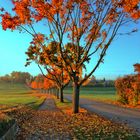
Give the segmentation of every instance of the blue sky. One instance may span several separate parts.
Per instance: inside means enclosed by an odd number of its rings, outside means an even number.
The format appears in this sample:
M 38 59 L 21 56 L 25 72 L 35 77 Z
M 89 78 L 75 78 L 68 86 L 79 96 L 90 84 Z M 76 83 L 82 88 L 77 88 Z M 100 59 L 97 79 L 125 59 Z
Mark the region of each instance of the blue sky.
M 105 58 L 104 64 L 101 64 L 94 74 L 96 78 L 101 78 L 106 77 L 104 78 L 110 79 L 127 74 L 131 74 L 134 73 L 133 66 L 133 64 L 138 63 L 140 63 L 140 31 L 138 31 L 138 32 L 128 36 L 129 35 L 121 36 L 117 37 L 111 45 L 108 50 L 107 54 Z M 0 25 L 0 76 L 3 75 L 10 73 L 13 71 L 25 71 L 29 72 L 34 75 L 36 75 L 40 73 L 40 71 L 35 63 L 27 67 L 23 67 L 26 61 L 26 57 L 25 53 L 28 47 L 31 40 L 31 36 L 25 33 L 19 33 L 18 31 L 14 31 L 12 32 L 8 30 L 7 31 L 3 31 L 1 27 Z M 0 0 L 0 6 L 5 6 L 8 11 L 11 7 L 9 1 L 9 0 L 4 1 Z M 90 70 L 92 67 L 92 63 L 88 68 Z M 138 28 L 140 29 L 140 24 L 138 24 Z

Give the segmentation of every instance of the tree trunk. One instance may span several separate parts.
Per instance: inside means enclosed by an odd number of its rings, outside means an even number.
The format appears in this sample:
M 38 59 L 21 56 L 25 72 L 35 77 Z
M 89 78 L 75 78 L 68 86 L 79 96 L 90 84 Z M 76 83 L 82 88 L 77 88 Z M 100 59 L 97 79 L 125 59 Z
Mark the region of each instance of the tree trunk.
M 59 98 L 59 89 L 56 89 L 56 96 L 58 100 Z
M 73 89 L 73 97 L 72 101 L 73 107 L 73 113 L 79 113 L 79 98 L 80 86 L 76 83 L 78 82 L 74 82 Z
M 63 88 L 61 86 L 59 89 L 60 101 L 60 102 L 64 102 L 63 93 Z

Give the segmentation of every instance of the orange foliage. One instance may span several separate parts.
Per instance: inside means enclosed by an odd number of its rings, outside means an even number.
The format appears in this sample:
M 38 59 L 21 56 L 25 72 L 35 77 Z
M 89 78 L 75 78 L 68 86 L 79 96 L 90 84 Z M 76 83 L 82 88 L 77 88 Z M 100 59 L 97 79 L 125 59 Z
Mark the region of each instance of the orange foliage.
M 122 7 L 123 7 L 124 11 L 130 14 L 131 17 L 135 19 L 139 19 L 140 17 L 140 9 L 139 8 L 140 0 L 119 0 L 118 4 Z
M 11 26 L 14 21 L 14 28 L 15 26 L 19 26 L 21 24 L 29 24 L 32 22 L 33 18 L 36 22 L 42 20 L 43 18 L 47 18 L 50 22 L 54 21 L 54 17 L 58 12 L 60 15 L 62 19 L 63 17 L 62 21 L 65 20 L 65 15 L 67 14 L 68 10 L 72 10 L 74 5 L 74 3 L 79 4 L 81 12 L 81 16 L 82 15 L 80 20 L 82 24 L 88 23 L 92 17 L 93 16 L 97 13 L 95 12 L 99 12 L 103 10 L 100 5 L 102 1 L 96 0 L 95 5 L 97 11 L 91 12 L 89 11 L 91 10 L 90 8 L 91 4 L 86 0 L 80 1 L 82 0 L 71 0 L 67 1 L 61 0 L 52 0 L 49 2 L 41 0 L 26 0 L 20 1 L 22 0 L 15 0 L 17 1 L 12 1 L 12 2 L 14 6 L 13 10 L 16 14 L 15 18 L 10 16 L 11 20 L 8 21 L 9 17 L 6 16 L 7 14 L 8 13 L 2 14 L 2 17 L 3 21 L 8 22 L 7 25 L 3 24 L 2 25 L 5 30 L 8 28 L 13 29 L 13 27 L 8 25 L 11 24 Z M 140 10 L 139 8 L 140 0 L 112 0 L 112 7 L 107 17 L 108 17 L 107 22 L 109 23 L 117 21 L 115 20 L 118 16 L 119 12 L 118 13 L 118 8 L 120 7 L 124 9 L 124 12 L 129 13 L 132 18 L 136 19 L 140 18 Z M 81 28 L 76 27 L 74 30 L 71 31 L 75 32 L 73 33 L 79 35 Z M 0 12 L 4 12 L 4 10 L 5 9 L 1 8 Z M 15 19 L 17 21 L 18 18 L 18 22 L 16 22 L 15 23 Z
M 132 76 L 127 76 L 122 78 L 118 78 L 115 83 L 115 86 L 117 90 L 117 92 L 119 96 L 119 100 L 124 104 L 128 104 L 134 106 L 136 106 L 138 103 L 140 99 L 140 81 L 138 77 L 139 76 L 135 76 L 136 75 Z
M 10 14 L 6 12 L 3 16 L 2 14 L 2 22 L 1 23 L 4 31 L 5 30 L 8 28 L 12 29 L 13 31 L 15 29 L 18 24 L 19 26 L 19 18 L 17 16 L 11 17 L 11 15 Z
M 55 86 L 55 85 L 53 81 L 46 78 L 44 78 L 43 88 L 45 89 L 49 89 Z
M 30 2 L 29 0 L 25 0 L 21 1 L 17 0 L 15 1 L 13 1 L 13 3 L 15 7 L 14 6 L 13 11 L 15 11 L 19 19 L 20 23 L 20 24 L 31 23 L 30 10 L 29 8 Z
M 72 108 L 67 108 L 63 109 L 63 112 L 67 114 L 68 115 L 73 115 L 73 111 Z M 87 110 L 83 109 L 85 108 L 80 108 L 79 111 L 79 113 L 87 113 Z M 61 109 L 62 109 L 62 108 L 61 107 Z

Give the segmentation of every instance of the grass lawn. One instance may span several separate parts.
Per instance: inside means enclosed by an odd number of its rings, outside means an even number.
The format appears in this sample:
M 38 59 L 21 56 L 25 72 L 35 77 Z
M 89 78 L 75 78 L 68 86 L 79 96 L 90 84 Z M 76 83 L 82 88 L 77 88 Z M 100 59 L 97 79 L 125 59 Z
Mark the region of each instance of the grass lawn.
M 92 99 L 96 100 L 105 101 L 116 101 L 117 99 L 116 91 L 114 87 L 81 87 L 80 92 L 80 97 Z M 72 88 L 69 87 L 65 89 L 64 92 L 66 94 L 72 94 Z
M 35 106 L 36 109 L 36 106 L 42 103 L 45 97 L 43 98 L 39 96 L 35 96 L 35 94 L 33 94 L 33 93 L 29 88 L 22 84 L 16 84 L 4 83 L 0 83 L 0 108 L 3 108 L 1 107 L 5 105 L 8 106 L 13 106 L 21 104 L 22 105 L 33 103 L 37 104 Z

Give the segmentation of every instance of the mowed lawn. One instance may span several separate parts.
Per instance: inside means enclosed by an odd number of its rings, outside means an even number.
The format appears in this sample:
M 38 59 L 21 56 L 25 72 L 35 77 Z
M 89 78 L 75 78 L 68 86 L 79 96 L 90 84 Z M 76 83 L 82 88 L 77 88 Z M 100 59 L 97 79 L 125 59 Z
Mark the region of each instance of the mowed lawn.
M 34 96 L 34 95 L 30 89 L 26 86 L 23 84 L 16 84 L 4 83 L 0 83 L 0 108 L 1 106 L 1 105 L 16 106 L 14 105 L 24 104 L 28 104 L 38 102 L 39 99 L 38 96 Z
M 81 87 L 80 90 L 80 97 L 84 98 L 95 99 L 93 100 L 108 101 L 116 101 L 118 99 L 115 88 L 113 87 Z M 72 94 L 72 89 L 73 88 L 69 87 L 65 89 L 64 92 L 66 94 Z

